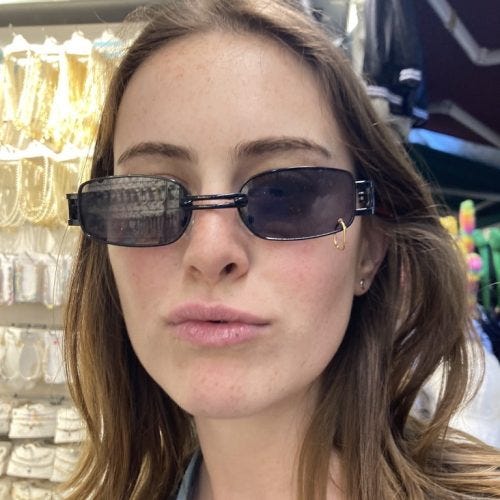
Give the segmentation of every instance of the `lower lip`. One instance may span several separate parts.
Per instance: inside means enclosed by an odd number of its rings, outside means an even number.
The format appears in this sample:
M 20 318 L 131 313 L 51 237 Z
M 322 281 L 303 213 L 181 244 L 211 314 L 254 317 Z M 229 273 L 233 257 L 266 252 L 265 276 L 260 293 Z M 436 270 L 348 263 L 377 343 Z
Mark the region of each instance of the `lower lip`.
M 261 325 L 242 323 L 220 323 L 201 321 L 185 321 L 175 326 L 175 335 L 179 338 L 201 347 L 222 347 L 242 344 L 248 342 L 262 334 L 265 325 Z

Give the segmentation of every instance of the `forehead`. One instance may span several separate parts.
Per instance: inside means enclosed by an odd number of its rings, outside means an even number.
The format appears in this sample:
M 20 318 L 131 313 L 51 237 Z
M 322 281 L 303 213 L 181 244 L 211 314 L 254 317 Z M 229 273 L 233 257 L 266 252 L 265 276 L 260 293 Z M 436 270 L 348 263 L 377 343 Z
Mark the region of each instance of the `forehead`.
M 264 36 L 221 32 L 212 32 L 188 36 L 171 42 L 150 56 L 138 69 L 129 82 L 120 105 L 115 133 L 115 159 L 129 142 L 164 140 L 174 143 L 204 148 L 210 139 L 212 148 L 219 146 L 223 148 L 244 141 L 279 135 L 304 136 L 329 145 L 343 154 L 344 163 L 348 162 L 346 153 L 342 147 L 341 135 L 318 80 L 310 66 L 283 44 Z
M 182 84 L 192 75 L 196 75 L 201 84 L 209 84 L 218 79 L 221 74 L 234 77 L 239 75 L 241 79 L 247 81 L 250 76 L 266 76 L 271 77 L 277 73 L 288 73 L 295 78 L 299 77 L 303 82 L 320 88 L 311 67 L 287 46 L 283 43 L 266 36 L 250 33 L 237 33 L 222 31 L 208 31 L 210 32 L 193 34 L 174 39 L 150 55 L 138 68 L 131 80 L 132 85 L 136 79 L 156 73 L 157 81 L 173 87 L 176 82 Z M 259 83 L 254 81 L 254 85 Z

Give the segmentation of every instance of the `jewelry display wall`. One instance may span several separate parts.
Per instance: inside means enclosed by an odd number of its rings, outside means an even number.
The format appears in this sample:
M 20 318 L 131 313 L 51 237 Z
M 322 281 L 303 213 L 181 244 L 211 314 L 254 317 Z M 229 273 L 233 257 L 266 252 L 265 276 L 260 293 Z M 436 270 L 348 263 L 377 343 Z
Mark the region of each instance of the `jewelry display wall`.
M 56 488 L 69 477 L 77 463 L 81 444 L 85 439 L 84 423 L 70 399 L 62 355 L 63 340 L 62 317 L 79 230 L 67 228 L 66 193 L 75 192 L 79 183 L 86 179 L 99 115 L 108 78 L 119 59 L 122 42 L 101 25 L 99 35 L 89 39 L 80 30 L 58 41 L 45 33 L 42 43 L 33 43 L 12 28 L 9 43 L 0 46 L 0 500 L 65 498 Z

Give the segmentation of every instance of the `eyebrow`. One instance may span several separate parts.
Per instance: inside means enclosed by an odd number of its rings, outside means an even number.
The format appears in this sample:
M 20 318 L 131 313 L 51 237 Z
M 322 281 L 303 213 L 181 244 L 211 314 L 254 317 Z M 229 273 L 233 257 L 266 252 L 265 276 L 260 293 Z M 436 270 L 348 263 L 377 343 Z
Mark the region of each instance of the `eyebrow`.
M 120 164 L 132 158 L 140 156 L 156 155 L 164 157 L 192 162 L 196 161 L 197 154 L 190 149 L 172 144 L 161 142 L 142 142 L 132 146 L 124 151 L 120 156 L 117 163 Z
M 269 137 L 252 141 L 240 143 L 234 148 L 233 159 L 240 159 L 252 158 L 274 153 L 285 153 L 299 151 L 304 151 L 316 153 L 328 159 L 332 158 L 332 153 L 325 147 L 309 139 L 298 137 Z M 124 151 L 120 156 L 117 163 L 120 164 L 132 158 L 140 156 L 155 155 L 191 162 L 196 162 L 197 158 L 196 154 L 192 149 L 168 143 L 160 142 L 142 142 L 132 146 Z
M 249 158 L 274 153 L 285 153 L 299 151 L 313 152 L 322 156 L 328 159 L 332 158 L 332 153 L 325 147 L 311 140 L 301 137 L 270 137 L 244 143 L 241 143 L 236 146 L 234 154 L 235 158 Z

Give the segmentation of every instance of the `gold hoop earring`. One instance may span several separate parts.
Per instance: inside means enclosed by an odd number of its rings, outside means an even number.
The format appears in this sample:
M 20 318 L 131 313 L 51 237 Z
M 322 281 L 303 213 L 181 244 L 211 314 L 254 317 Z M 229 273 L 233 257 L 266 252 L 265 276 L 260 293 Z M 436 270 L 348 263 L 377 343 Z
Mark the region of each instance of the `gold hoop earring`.
M 345 249 L 346 239 L 346 226 L 342 218 L 338 218 L 338 225 L 339 223 L 342 227 L 342 242 L 339 244 L 336 238 L 336 234 L 333 235 L 334 244 L 335 248 L 342 251 Z

